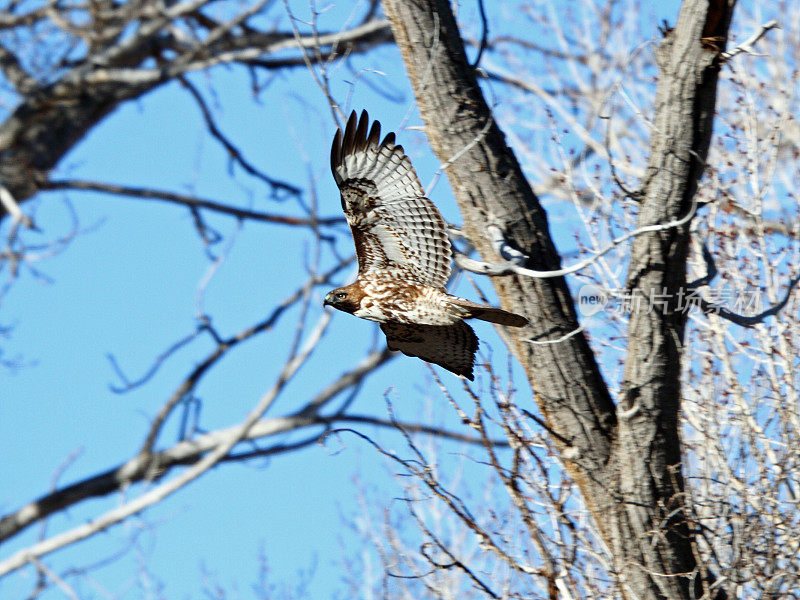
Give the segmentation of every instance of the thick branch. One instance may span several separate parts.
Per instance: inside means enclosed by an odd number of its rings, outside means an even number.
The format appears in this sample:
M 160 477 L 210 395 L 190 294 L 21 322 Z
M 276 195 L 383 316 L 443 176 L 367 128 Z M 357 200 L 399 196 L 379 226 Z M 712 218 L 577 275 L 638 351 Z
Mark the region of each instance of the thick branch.
M 13 537 L 32 524 L 90 498 L 105 496 L 129 485 L 150 478 L 158 480 L 176 467 L 195 464 L 227 438 L 231 430 L 225 429 L 206 434 L 195 439 L 179 443 L 168 449 L 148 456 L 140 455 L 125 463 L 41 497 L 0 519 L 0 542 Z M 399 427 L 408 432 L 419 433 L 471 444 L 485 445 L 486 441 L 480 438 L 453 431 L 417 423 L 392 421 L 364 415 L 336 414 L 331 416 L 298 414 L 286 417 L 266 419 L 254 423 L 242 441 L 255 441 L 291 432 L 300 432 L 310 429 L 320 431 L 309 439 L 316 442 L 325 431 L 336 426 L 351 423 L 391 429 Z M 238 461 L 277 454 L 296 449 L 296 445 L 290 443 L 277 445 L 227 456 L 223 461 Z M 389 352 L 377 352 L 368 357 L 358 372 L 342 375 L 349 379 L 355 374 L 358 381 L 341 388 L 340 392 L 361 381 L 365 370 L 370 371 L 392 357 Z M 493 442 L 498 447 L 507 446 L 507 442 L 498 440 Z
M 121 23 L 139 19 L 143 21 L 130 37 L 94 48 L 54 83 L 41 85 L 25 75 L 12 53 L 0 48 L 0 66 L 21 97 L 21 101 L 14 111 L 0 126 L 0 180 L 20 205 L 40 190 L 46 180 L 48 172 L 98 123 L 121 104 L 138 97 L 185 73 L 228 63 L 246 64 L 254 59 L 264 61 L 272 55 L 292 49 L 320 46 L 328 48 L 324 61 L 346 53 L 361 52 L 391 39 L 386 21 L 377 20 L 359 25 L 347 31 L 307 36 L 296 39 L 293 33 L 279 32 L 264 33 L 248 26 L 235 34 L 228 24 L 212 29 L 204 39 L 175 38 L 180 27 L 169 27 L 171 20 L 186 18 L 203 6 L 205 2 L 181 2 L 158 14 L 123 14 L 127 5 L 119 7 Z M 167 61 L 166 51 L 179 55 Z M 156 67 L 143 66 L 156 58 Z M 283 185 L 265 177 L 269 185 Z M 8 213 L 0 206 L 0 220 Z M 245 10 L 242 16 L 252 16 Z

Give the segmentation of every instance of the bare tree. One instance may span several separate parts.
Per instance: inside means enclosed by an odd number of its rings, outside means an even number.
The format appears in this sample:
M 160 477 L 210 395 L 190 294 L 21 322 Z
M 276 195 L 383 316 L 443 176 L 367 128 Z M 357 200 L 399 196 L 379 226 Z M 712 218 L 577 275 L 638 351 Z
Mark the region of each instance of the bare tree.
M 747 578 L 740 575 L 730 582 L 727 568 L 710 569 L 709 554 L 719 550 L 704 534 L 712 509 L 704 508 L 702 518 L 693 511 L 703 506 L 730 507 L 730 499 L 712 501 L 708 496 L 711 474 L 700 487 L 704 500 L 694 507 L 684 478 L 687 450 L 681 444 L 681 377 L 692 365 L 681 366 L 687 351 L 685 298 L 714 278 L 714 258 L 708 251 L 696 253 L 706 258 L 705 272 L 696 282 L 687 282 L 689 250 L 699 204 L 714 203 L 722 190 L 708 187 L 699 199 L 698 185 L 707 167 L 717 100 L 717 82 L 724 63 L 750 46 L 775 24 L 764 24 L 744 45 L 725 52 L 735 2 L 684 1 L 675 27 L 666 29 L 655 53 L 659 74 L 649 135 L 649 154 L 638 185 L 632 190 L 620 184 L 625 196 L 636 203 L 636 229 L 624 239 L 633 238 L 623 289 L 631 299 L 623 374 L 613 402 L 574 309 L 559 258 L 549 233 L 546 216 L 486 103 L 448 2 L 384 3 L 409 74 L 432 147 L 445 166 L 465 220 L 464 233 L 486 262 L 478 271 L 512 276 L 493 281 L 505 308 L 530 316 L 533 331 L 529 341 L 512 340 L 510 345 L 524 367 L 561 459 L 581 492 L 611 559 L 609 567 L 623 596 L 637 598 L 723 597 L 740 594 Z M 784 543 L 775 576 L 762 576 L 761 592 L 773 596 L 787 590 L 787 579 L 796 582 L 797 563 L 790 539 L 785 537 L 796 517 L 795 507 L 777 499 L 782 544 L 771 538 L 756 545 L 773 552 Z M 699 297 L 697 305 L 718 328 L 722 319 L 763 331 L 762 348 L 773 343 L 763 320 L 785 307 L 797 278 L 794 264 L 783 272 L 783 291 L 770 294 L 771 308 L 745 318 Z M 509 467 L 492 460 L 524 522 L 533 522 L 520 491 L 518 456 Z M 797 415 L 796 368 L 785 364 L 775 370 L 787 373 L 782 385 L 772 385 L 774 395 L 786 399 L 790 415 Z M 572 596 L 566 589 L 557 590 L 558 564 L 545 549 L 537 549 L 550 597 Z M 517 422 L 506 427 L 509 438 L 529 453 L 534 446 Z M 435 492 L 439 485 L 428 472 L 405 465 Z M 764 239 L 763 211 L 738 210 L 762 222 L 755 238 Z M 784 456 L 769 461 L 785 481 Z M 595 141 L 581 153 L 610 151 Z M 447 564 L 474 575 L 450 555 Z M 468 524 L 475 521 L 456 507 L 450 507 Z M 792 498 L 794 485 L 780 483 L 781 490 Z M 517 261 L 503 263 L 505 245 Z M 765 444 L 764 427 L 751 423 L 761 434 L 754 438 Z M 473 426 L 483 427 L 479 403 L 478 408 Z M 518 79 L 504 77 L 503 81 L 526 88 Z M 738 543 L 727 537 L 726 555 Z M 794 443 L 794 433 L 777 443 Z M 478 533 L 491 548 L 485 528 Z M 527 89 L 546 95 L 535 83 Z M 508 558 L 514 571 L 526 570 Z M 778 144 L 770 149 L 774 162 Z M 740 194 L 732 202 L 743 205 Z M 485 590 L 490 597 L 503 595 Z
M 796 0 L 749 14 L 733 0 L 684 0 L 677 21 L 651 40 L 642 36 L 637 1 L 572 5 L 564 15 L 554 2 L 486 3 L 459 7 L 460 31 L 451 3 L 444 0 L 383 0 L 384 21 L 369 1 L 342 31 L 321 31 L 314 3 L 308 22 L 296 17 L 289 3 L 255 2 L 219 9 L 208 1 L 12 4 L 0 20 L 0 61 L 12 107 L 0 127 L 0 187 L 7 243 L 1 258 L 9 283 L 42 254 L 27 238 L 37 219 L 29 200 L 48 190 L 88 191 L 168 202 L 189 209 L 202 244 L 213 246 L 215 233 L 205 220 L 210 213 L 298 228 L 313 242 L 305 278 L 264 319 L 233 334 L 222 334 L 199 308 L 196 330 L 163 353 L 142 379 L 123 379 L 123 390 L 138 387 L 180 348 L 205 336 L 215 347 L 177 386 L 153 419 L 140 447 L 126 462 L 48 493 L 0 518 L 0 543 L 88 499 L 146 482 L 121 505 L 103 509 L 91 521 L 41 539 L 0 561 L 0 577 L 32 565 L 43 585 L 69 585 L 44 562 L 50 552 L 79 543 L 159 502 L 218 464 L 290 452 L 335 435 L 372 446 L 404 476 L 404 496 L 363 532 L 382 560 L 382 571 L 370 592 L 388 597 L 709 598 L 742 597 L 796 598 L 800 582 L 797 507 L 800 417 L 796 348 L 800 327 L 794 288 L 800 276 L 800 213 L 794 193 L 799 143 L 792 107 L 797 106 L 800 27 Z M 484 368 L 485 383 L 456 389 L 437 379 L 438 399 L 448 401 L 464 430 L 353 412 L 352 402 L 362 382 L 393 356 L 379 347 L 282 417 L 264 416 L 316 351 L 321 351 L 332 315 L 313 307 L 314 290 L 341 275 L 354 259 L 338 255 L 331 239 L 348 237 L 339 215 L 321 214 L 312 183 L 307 192 L 259 167 L 220 129 L 210 103 L 189 74 L 231 64 L 247 70 L 257 96 L 272 72 L 303 67 L 313 79 L 334 123 L 343 115 L 331 72 L 351 55 L 369 53 L 395 39 L 431 146 L 448 177 L 464 222 L 452 230 L 460 269 L 488 275 L 504 308 L 528 316 L 532 325 L 518 338 L 499 332 L 524 370 L 539 411 L 490 363 Z M 293 199 L 304 214 L 264 210 L 173 191 L 59 177 L 52 173 L 65 154 L 115 108 L 171 81 L 179 82 L 199 109 L 205 126 L 239 171 L 259 182 L 273 199 Z M 208 432 L 192 426 L 187 407 L 204 378 L 239 345 L 273 330 L 289 314 L 297 314 L 297 330 L 275 382 L 241 423 Z M 365 430 L 399 429 L 410 457 L 389 452 Z M 582 315 L 580 283 L 621 309 Z M 447 461 L 436 449 L 442 439 L 463 444 L 466 466 Z M 565 226 L 577 244 L 573 264 L 564 268 L 559 250 Z M 479 474 L 483 494 L 459 488 L 458 468 Z M 534 35 L 501 25 L 503 10 L 521 16 Z M 163 445 L 164 425 L 182 420 L 182 441 Z M 286 25 L 264 30 L 262 17 L 274 8 Z M 352 580 L 352 595 L 365 595 L 365 581 Z M 295 431 L 292 441 L 265 441 Z M 212 270 L 225 258 L 213 255 Z

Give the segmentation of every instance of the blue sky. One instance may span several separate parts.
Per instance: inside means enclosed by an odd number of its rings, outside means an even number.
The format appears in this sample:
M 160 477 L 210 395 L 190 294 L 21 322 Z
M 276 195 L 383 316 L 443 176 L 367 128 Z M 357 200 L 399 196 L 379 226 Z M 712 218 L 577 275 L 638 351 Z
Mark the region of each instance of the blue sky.
M 186 373 L 213 348 L 202 336 L 168 360 L 147 385 L 122 395 L 111 393 L 109 384 L 120 384 L 106 356 L 111 352 L 132 379 L 144 373 L 158 354 L 194 329 L 196 290 L 210 266 L 187 211 L 161 203 L 76 192 L 52 192 L 38 198 L 36 216 L 44 241 L 69 230 L 71 215 L 63 199 L 68 196 L 84 229 L 63 252 L 36 265 L 50 282 L 24 272 L 0 306 L 0 324 L 14 326 L 10 338 L 2 341 L 5 358 L 19 357 L 21 367 L 3 371 L 0 411 L 0 480 L 8 482 L 0 496 L 2 512 L 10 511 L 47 490 L 54 472 L 69 456 L 78 455 L 59 480 L 66 484 L 123 462 L 137 449 L 153 415 Z M 224 588 L 237 587 L 245 598 L 256 576 L 258 549 L 263 546 L 275 581 L 287 581 L 314 562 L 317 566 L 310 584 L 311 597 L 327 597 L 340 588 L 342 538 L 356 548 L 341 519 L 356 516 L 354 475 L 392 496 L 398 491 L 383 460 L 355 438 L 344 438 L 343 448 L 335 443 L 244 465 L 221 466 L 138 519 L 110 529 L 108 533 L 45 559 L 56 572 L 93 562 L 126 545 L 131 533 L 141 529 L 140 544 L 152 576 L 171 598 L 201 598 L 201 566 L 216 574 Z M 187 93 L 174 83 L 110 115 L 57 168 L 61 176 L 183 191 L 191 188 L 201 196 L 279 212 L 296 212 L 290 201 L 276 205 L 264 200 L 264 187 L 238 170 L 235 180 L 228 177 L 224 152 L 209 138 Z M 249 159 L 275 176 L 304 187 L 311 173 L 325 215 L 338 215 L 339 199 L 326 162 L 333 129 L 319 91 L 303 68 L 277 77 L 259 105 L 246 96 L 248 78 L 236 69 L 192 76 L 192 81 L 207 95 L 211 86 L 217 91 L 216 119 Z M 248 222 L 237 234 L 232 250 L 207 289 L 204 306 L 220 331 L 228 335 L 259 320 L 299 284 L 310 237 L 306 231 Z M 199 388 L 202 427 L 209 429 L 235 424 L 271 385 L 295 330 L 295 310 L 273 331 L 247 343 L 221 362 Z M 374 340 L 375 326 L 342 314 L 335 317 L 329 337 L 268 415 L 287 413 L 362 356 Z M 370 379 L 359 395 L 356 412 L 385 415 L 384 395 L 387 389 L 400 417 L 418 418 L 432 398 L 436 420 L 454 419 L 422 362 L 401 357 Z M 388 75 L 368 75 L 401 91 L 404 101 L 395 105 L 359 82 L 353 88 L 352 107 L 365 107 L 389 129 L 399 125 L 413 101 L 394 47 L 384 47 L 365 60 L 353 59 L 358 68 L 378 64 Z M 137 550 L 93 575 L 101 586 L 125 598 L 152 597 L 137 579 Z M 117 504 L 119 496 L 89 501 L 48 523 L 49 534 L 68 529 Z M 419 131 L 407 131 L 398 135 L 427 186 L 437 167 Z M 0 583 L 0 590 L 10 597 L 24 595 L 33 586 L 33 570 L 29 569 Z M 450 221 L 460 221 L 444 178 L 432 196 Z M 3 546 L 2 557 L 31 543 L 40 534 L 38 525 Z M 502 345 L 489 326 L 477 325 L 479 336 L 504 364 Z M 344 67 L 333 74 L 335 95 L 345 99 L 352 73 Z M 208 215 L 208 222 L 229 237 L 237 231 L 233 219 Z M 339 5 L 323 16 L 333 29 L 346 11 Z M 87 580 L 72 580 L 78 591 L 102 597 Z M 674 2 L 651 5 L 660 14 L 675 15 Z M 175 443 L 176 427 L 168 427 L 161 446 Z M 342 254 L 352 251 L 348 237 L 337 246 Z M 474 298 L 474 292 L 462 281 L 459 292 Z M 530 403 L 530 393 L 521 385 L 520 400 Z M 401 443 L 389 434 L 379 434 L 389 445 Z M 44 597 L 63 597 L 56 590 Z

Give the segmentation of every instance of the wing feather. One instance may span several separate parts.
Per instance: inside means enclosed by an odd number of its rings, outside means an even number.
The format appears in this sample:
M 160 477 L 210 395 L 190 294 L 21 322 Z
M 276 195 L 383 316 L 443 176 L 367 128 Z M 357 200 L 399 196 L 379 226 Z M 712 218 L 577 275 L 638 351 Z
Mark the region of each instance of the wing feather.
M 376 120 L 370 128 L 368 114 L 364 110 L 359 120 L 353 111 L 343 132 L 337 129 L 331 151 L 331 166 L 334 178 L 340 189 L 343 210 L 353 233 L 361 274 L 377 269 L 395 271 L 410 280 L 437 287 L 444 287 L 450 275 L 452 250 L 441 215 L 433 203 L 425 197 L 424 190 L 410 161 L 400 145 L 395 145 L 395 133 L 389 133 L 379 144 L 381 124 Z
M 474 357 L 478 347 L 478 339 L 471 327 L 461 320 L 452 325 L 443 326 L 391 323 L 381 323 L 380 327 L 387 337 L 387 344 L 390 350 L 400 351 L 409 356 L 417 357 L 440 366 L 460 376 L 474 381 L 473 369 Z

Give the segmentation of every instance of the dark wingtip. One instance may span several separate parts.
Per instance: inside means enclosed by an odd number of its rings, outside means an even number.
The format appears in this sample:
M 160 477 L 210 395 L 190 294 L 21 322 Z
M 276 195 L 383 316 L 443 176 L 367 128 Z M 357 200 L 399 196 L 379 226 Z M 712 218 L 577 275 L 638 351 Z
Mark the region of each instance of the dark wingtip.
M 352 152 L 355 143 L 358 124 L 356 112 L 352 111 L 346 125 L 342 143 L 342 157 L 343 157 Z
M 367 146 L 369 147 L 373 146 L 378 147 L 379 145 L 381 129 L 381 123 L 377 120 L 373 122 L 373 123 L 368 135 L 367 140 Z
M 333 170 L 340 165 L 347 155 L 371 147 L 395 146 L 395 135 L 392 131 L 386 135 L 382 141 L 380 140 L 381 130 L 381 123 L 377 119 L 370 125 L 368 110 L 362 110 L 359 116 L 354 109 L 350 114 L 343 132 L 340 127 L 335 134 L 331 151 L 331 165 Z
M 342 154 L 342 138 L 343 136 L 341 128 L 337 128 L 331 148 L 330 163 L 331 161 L 331 169 L 335 179 L 338 184 L 338 177 L 336 171 L 336 167 L 341 164 Z
M 385 137 L 381 143 L 380 145 L 381 147 L 388 146 L 394 146 L 395 144 L 395 133 L 393 132 L 389 132 Z
M 356 130 L 354 144 L 354 148 L 356 152 L 362 151 L 366 148 L 367 142 L 367 134 L 369 119 L 368 114 L 366 110 L 362 110 L 361 115 Z

